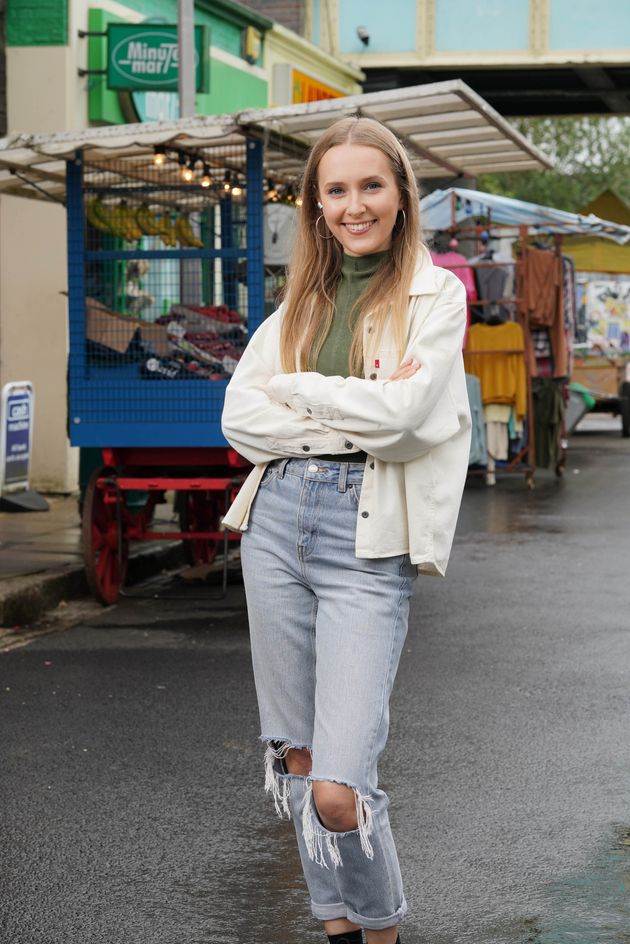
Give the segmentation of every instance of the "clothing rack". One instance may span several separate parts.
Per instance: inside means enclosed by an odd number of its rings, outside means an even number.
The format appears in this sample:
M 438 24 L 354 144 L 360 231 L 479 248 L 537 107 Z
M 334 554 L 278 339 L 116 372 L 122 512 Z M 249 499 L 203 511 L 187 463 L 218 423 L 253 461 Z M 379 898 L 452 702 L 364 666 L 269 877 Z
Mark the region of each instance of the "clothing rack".
M 467 357 L 518 356 L 524 358 L 526 389 L 526 440 L 516 454 L 497 467 L 493 458 L 489 456 L 487 468 L 483 469 L 469 469 L 469 476 L 485 476 L 486 484 L 495 485 L 496 476 L 516 473 L 524 474 L 527 487 L 531 489 L 535 488 L 536 456 L 536 435 L 534 417 L 534 398 L 531 368 L 534 358 L 532 331 L 528 318 L 523 316 L 523 304 L 525 297 L 525 266 L 530 236 L 529 227 L 521 224 L 518 228 L 518 235 L 512 238 L 518 241 L 520 251 L 517 259 L 512 262 L 488 259 L 465 263 L 455 263 L 444 267 L 453 270 L 487 268 L 500 268 L 515 267 L 514 296 L 493 300 L 481 299 L 469 302 L 470 306 L 481 307 L 488 305 L 514 305 L 514 321 L 521 325 L 525 345 L 521 348 L 477 351 L 464 351 Z M 470 233 L 479 237 L 481 227 L 477 224 L 466 224 L 456 223 L 455 206 L 453 202 L 451 231 L 463 234 Z M 560 459 L 555 468 L 555 474 L 559 477 L 564 473 L 566 432 L 563 423 L 558 444 Z M 561 256 L 561 236 L 553 235 L 553 252 Z M 489 231 L 492 224 L 489 213 L 483 229 Z M 478 239 L 478 250 L 482 249 L 483 243 Z

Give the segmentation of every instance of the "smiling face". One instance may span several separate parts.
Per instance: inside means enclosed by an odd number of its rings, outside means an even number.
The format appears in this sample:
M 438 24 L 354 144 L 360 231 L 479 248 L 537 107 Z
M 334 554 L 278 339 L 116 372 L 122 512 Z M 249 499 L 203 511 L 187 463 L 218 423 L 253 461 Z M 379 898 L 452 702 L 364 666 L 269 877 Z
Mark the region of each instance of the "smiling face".
M 343 144 L 330 147 L 320 161 L 318 171 L 318 194 L 325 220 L 331 232 L 349 256 L 361 256 L 390 249 L 392 241 L 392 231 L 396 222 L 397 214 L 403 205 L 402 197 L 388 158 L 378 148 L 364 145 Z

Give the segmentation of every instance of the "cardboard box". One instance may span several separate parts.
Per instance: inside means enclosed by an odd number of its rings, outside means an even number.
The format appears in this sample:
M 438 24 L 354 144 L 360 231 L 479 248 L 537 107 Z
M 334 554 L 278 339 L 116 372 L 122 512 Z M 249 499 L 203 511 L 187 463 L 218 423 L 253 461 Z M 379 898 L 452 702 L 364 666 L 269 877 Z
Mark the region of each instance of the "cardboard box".
M 170 352 L 166 327 L 126 316 L 114 312 L 98 300 L 87 297 L 86 302 L 86 339 L 94 342 L 119 354 L 125 354 L 137 333 L 141 341 L 145 343 L 151 352 L 159 356 L 167 356 Z

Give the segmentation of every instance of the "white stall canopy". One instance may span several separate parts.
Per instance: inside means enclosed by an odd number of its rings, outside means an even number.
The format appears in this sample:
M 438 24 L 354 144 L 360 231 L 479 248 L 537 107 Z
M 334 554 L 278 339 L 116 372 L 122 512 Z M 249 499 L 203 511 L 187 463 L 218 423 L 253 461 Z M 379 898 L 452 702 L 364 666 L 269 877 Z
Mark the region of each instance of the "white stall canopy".
M 211 165 L 213 149 L 233 147 L 234 169 L 244 173 L 247 136 L 256 136 L 265 142 L 265 175 L 285 184 L 298 179 L 306 151 L 326 127 L 342 116 L 357 114 L 373 117 L 387 125 L 407 146 L 418 179 L 471 176 L 490 171 L 545 170 L 552 162 L 464 83 L 458 80 L 285 107 L 248 110 L 231 115 L 201 116 L 173 121 L 111 126 L 48 134 L 11 134 L 0 141 L 0 192 L 61 201 L 65 196 L 65 161 L 80 151 L 84 153 L 89 185 L 98 186 L 99 172 L 106 172 L 108 160 L 125 161 L 134 180 L 142 179 L 143 171 L 151 166 L 156 147 L 172 147 L 193 153 Z
M 450 188 L 445 190 L 436 190 L 424 197 L 420 202 L 422 228 L 425 233 L 447 230 L 470 219 L 484 218 L 495 224 L 515 226 L 526 225 L 541 233 L 596 236 L 610 239 L 622 245 L 630 241 L 630 227 L 601 219 L 593 214 L 581 215 L 507 197 L 463 188 Z

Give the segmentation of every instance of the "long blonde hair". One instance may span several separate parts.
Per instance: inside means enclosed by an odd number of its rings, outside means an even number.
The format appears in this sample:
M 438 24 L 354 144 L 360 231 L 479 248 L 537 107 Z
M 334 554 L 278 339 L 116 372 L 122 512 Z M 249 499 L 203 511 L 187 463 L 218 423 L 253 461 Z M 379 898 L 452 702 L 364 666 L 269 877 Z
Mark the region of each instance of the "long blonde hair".
M 312 370 L 332 323 L 336 292 L 342 271 L 343 250 L 336 238 L 321 238 L 315 228 L 321 212 L 317 206 L 319 164 L 325 152 L 336 145 L 353 144 L 374 147 L 380 150 L 388 159 L 400 192 L 404 213 L 401 227 L 392 229 L 392 248 L 352 310 L 358 310 L 349 357 L 349 374 L 362 374 L 364 321 L 369 314 L 373 319 L 370 347 L 376 351 L 386 321 L 390 324 L 395 342 L 402 357 L 406 341 L 409 290 L 416 267 L 420 238 L 419 197 L 413 170 L 404 148 L 392 132 L 376 120 L 363 117 L 346 117 L 332 124 L 317 141 L 310 152 L 303 174 L 297 238 L 289 268 L 280 341 L 281 364 L 285 372 L 296 370 L 296 353 L 299 370 Z M 325 236 L 327 228 L 323 219 L 318 225 Z

